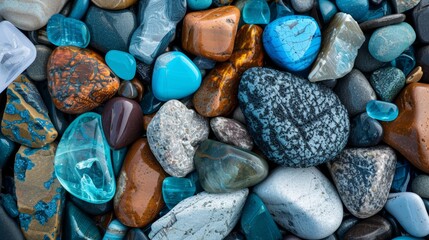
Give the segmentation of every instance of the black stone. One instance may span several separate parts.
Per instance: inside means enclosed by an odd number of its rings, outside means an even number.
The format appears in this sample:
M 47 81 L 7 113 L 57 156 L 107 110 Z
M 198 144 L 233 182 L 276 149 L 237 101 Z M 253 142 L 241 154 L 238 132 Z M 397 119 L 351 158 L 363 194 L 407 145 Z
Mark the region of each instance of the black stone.
M 421 0 L 419 4 L 414 8 L 412 14 L 414 22 L 414 29 L 418 38 L 421 43 L 428 44 L 429 42 L 429 29 L 428 25 L 429 21 L 429 0 Z
M 369 147 L 376 146 L 382 140 L 383 134 L 383 129 L 381 124 L 377 120 L 370 118 L 366 112 L 364 112 L 354 117 L 351 122 L 350 128 L 349 145 L 353 147 Z
M 342 222 L 338 229 L 337 228 L 336 235 L 337 235 L 339 239 L 344 239 L 345 234 L 355 225 L 359 222 L 359 219 L 351 215 L 349 215 L 344 217 Z
M 429 82 L 429 45 L 427 46 L 425 46 L 419 49 L 416 56 L 417 65 L 421 66 L 423 70 L 424 73 L 421 81 L 428 82 Z
M 113 201 L 108 201 L 107 203 L 99 204 L 90 203 L 82 200 L 71 195 L 71 201 L 81 210 L 88 214 L 93 216 L 106 214 L 107 213 L 113 210 Z
M 362 31 L 366 31 L 371 30 L 382 27 L 399 23 L 404 21 L 406 17 L 404 14 L 393 14 L 385 16 L 384 16 L 380 18 L 369 20 L 359 24 L 360 27 Z
M 144 85 L 150 85 L 151 83 L 153 67 L 152 65 L 149 65 L 139 61 L 137 61 L 136 76 Z
M 358 51 L 358 54 L 355 60 L 355 68 L 356 68 L 365 73 L 372 72 L 377 69 L 382 67 L 386 64 L 384 63 L 379 61 L 374 58 L 370 53 L 368 49 L 368 45 L 371 35 L 365 35 L 365 41 L 364 43 Z
M 351 228 L 344 236 L 344 240 L 366 240 L 371 239 L 384 240 L 388 240 L 392 239 L 392 229 L 389 222 L 385 219 L 377 215 L 370 218 L 364 220 L 360 222 Z
M 21 230 L 16 223 L 6 212 L 3 207 L 3 206 L 0 205 L 0 237 L 1 239 L 20 240 L 24 240 L 24 237 L 21 231 Z
M 28 67 L 26 71 L 28 76 L 31 80 L 38 81 L 42 81 L 47 79 L 47 63 L 52 51 L 50 48 L 44 45 L 35 45 L 37 53 L 35 61 Z

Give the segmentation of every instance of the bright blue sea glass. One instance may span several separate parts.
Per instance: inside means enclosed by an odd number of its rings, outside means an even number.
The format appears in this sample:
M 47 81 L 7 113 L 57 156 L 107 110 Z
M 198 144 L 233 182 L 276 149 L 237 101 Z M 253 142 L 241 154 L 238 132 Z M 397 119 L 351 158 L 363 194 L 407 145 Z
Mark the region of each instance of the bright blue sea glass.
M 90 2 L 90 0 L 75 0 L 73 4 L 73 6 L 71 12 L 68 17 L 80 20 L 85 14 L 89 6 Z
M 55 164 L 55 172 L 58 179 L 61 184 L 69 193 L 82 200 L 92 203 L 104 203 L 112 199 L 115 193 L 116 187 L 115 178 L 111 161 L 110 148 L 102 130 L 101 115 L 89 112 L 78 116 L 69 126 L 64 133 L 60 141 L 56 152 L 54 166 Z
M 134 77 L 136 73 L 136 61 L 134 57 L 130 54 L 126 52 L 115 50 L 111 50 L 105 55 L 105 60 L 107 64 L 114 73 L 120 78 L 124 80 L 132 80 Z
M 387 102 L 376 100 L 372 100 L 367 103 L 366 108 L 367 113 L 371 118 L 382 121 L 392 121 L 396 119 L 398 117 L 399 113 L 398 107 L 395 104 Z
M 185 199 L 194 195 L 196 191 L 196 187 L 195 186 L 191 180 L 187 178 L 168 177 L 164 179 L 162 187 L 162 193 L 164 201 L 168 208 L 171 209 L 181 201 Z
M 85 23 L 79 20 L 72 18 L 68 18 L 60 14 L 55 14 L 49 19 L 47 26 L 47 34 L 49 41 L 53 44 L 57 46 L 74 46 L 78 47 L 83 48 L 87 47 L 90 41 L 90 33 Z
M 244 22 L 248 24 L 268 24 L 270 21 L 270 9 L 268 4 L 266 0 L 248 0 L 245 4 L 242 11 L 242 17 Z

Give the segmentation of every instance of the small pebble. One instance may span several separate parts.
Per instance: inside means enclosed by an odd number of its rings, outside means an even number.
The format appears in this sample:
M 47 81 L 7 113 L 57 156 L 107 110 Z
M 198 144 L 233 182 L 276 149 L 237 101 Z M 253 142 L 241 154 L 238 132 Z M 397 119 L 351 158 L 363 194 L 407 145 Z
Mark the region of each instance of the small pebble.
M 423 74 L 423 70 L 421 66 L 418 66 L 412 70 L 408 75 L 406 78 L 406 84 L 408 84 L 418 82 L 422 79 L 424 72 Z

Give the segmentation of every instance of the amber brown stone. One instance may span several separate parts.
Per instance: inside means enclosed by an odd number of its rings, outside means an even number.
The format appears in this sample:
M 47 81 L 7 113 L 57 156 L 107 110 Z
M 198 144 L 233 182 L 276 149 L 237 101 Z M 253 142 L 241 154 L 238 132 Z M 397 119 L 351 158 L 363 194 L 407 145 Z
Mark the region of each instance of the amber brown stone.
M 97 107 L 102 103 L 115 95 L 119 87 L 120 81 L 104 62 L 102 57 L 93 51 L 70 46 L 56 48 L 52 53 L 49 59 L 47 67 L 48 75 L 48 88 L 54 104 L 61 111 L 71 114 L 77 114 L 89 111 Z
M 206 117 L 226 116 L 234 110 L 238 102 L 237 98 L 239 81 L 243 72 L 252 67 L 263 66 L 262 35 L 263 31 L 262 28 L 256 25 L 244 25 L 238 32 L 233 54 L 227 62 L 217 64 L 215 68 L 205 77 L 200 87 L 194 95 L 193 100 L 194 107 L 198 113 Z
M 162 194 L 162 183 L 166 174 L 153 155 L 149 147 L 147 139 L 138 139 L 132 146 L 128 152 L 122 167 L 118 181 L 116 194 L 114 200 L 115 215 L 123 224 L 132 227 L 143 227 L 150 223 L 160 212 L 164 205 Z
M 137 90 L 137 96 L 136 101 L 141 102 L 141 101 L 143 97 L 144 89 L 144 85 L 140 82 L 141 81 L 137 79 L 139 78 L 134 78 L 131 82 Z
M 151 113 L 153 114 L 145 115 L 143 117 L 143 127 L 146 132 L 147 130 L 147 128 L 149 124 L 152 121 L 153 117 L 157 114 L 155 113 Z
M 240 17 L 240 10 L 234 6 L 226 6 L 203 11 L 192 12 L 187 14 L 184 19 L 182 34 L 182 45 L 185 50 L 193 54 L 205 57 L 220 62 L 228 60 L 232 54 L 237 30 Z
M 429 84 L 417 83 L 411 83 L 406 86 L 397 98 L 395 102 L 399 109 L 399 115 L 397 119 L 391 122 L 384 122 L 383 125 L 384 134 L 383 141 L 401 153 L 405 157 L 415 166 L 424 172 L 429 173 L 429 113 L 427 105 L 429 101 Z
M 406 79 L 406 84 L 415 83 L 413 82 L 418 82 L 422 79 L 423 75 L 423 71 L 421 66 L 418 66 L 412 70 L 408 75 Z
M 137 0 L 92 0 L 93 3 L 99 7 L 105 9 L 115 10 L 119 10 L 127 8 L 137 3 Z

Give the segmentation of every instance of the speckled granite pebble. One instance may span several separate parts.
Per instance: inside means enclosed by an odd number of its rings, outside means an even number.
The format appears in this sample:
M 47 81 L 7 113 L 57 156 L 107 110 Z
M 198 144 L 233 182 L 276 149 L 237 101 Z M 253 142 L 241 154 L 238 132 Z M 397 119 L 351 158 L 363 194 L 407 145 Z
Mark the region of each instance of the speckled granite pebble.
M 392 102 L 402 89 L 405 85 L 405 76 L 403 72 L 399 69 L 394 67 L 385 67 L 387 68 L 382 68 L 375 71 L 372 74 L 369 81 L 377 94 L 382 101 Z
M 215 117 L 210 120 L 210 125 L 217 139 L 225 143 L 233 145 L 250 151 L 253 147 L 253 141 L 245 126 L 236 120 L 222 117 Z

